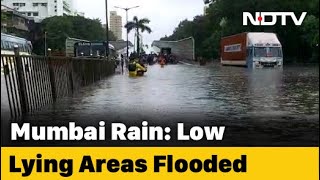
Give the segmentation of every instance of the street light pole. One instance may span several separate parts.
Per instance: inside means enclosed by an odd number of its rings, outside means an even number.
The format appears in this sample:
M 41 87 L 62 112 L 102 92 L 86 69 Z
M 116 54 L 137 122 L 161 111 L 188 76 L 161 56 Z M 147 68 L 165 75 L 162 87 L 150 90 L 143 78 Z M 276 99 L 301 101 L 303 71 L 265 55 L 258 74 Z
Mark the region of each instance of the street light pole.
M 109 56 L 109 35 L 108 31 L 109 33 L 108 20 L 108 0 L 105 0 L 106 12 L 106 55 L 107 59 Z
M 44 49 L 45 53 L 44 51 L 45 56 L 47 56 L 47 33 L 45 30 L 44 39 L 44 47 L 45 45 Z
M 137 8 L 140 6 L 136 6 L 128 8 L 124 8 L 116 6 L 114 7 L 120 9 L 127 11 L 126 12 L 126 23 L 128 23 L 128 11 L 131 9 Z M 129 35 L 128 29 L 126 29 L 127 31 L 126 35 L 127 41 L 127 57 L 126 55 L 128 61 L 129 58 L 129 42 L 128 38 L 129 40 L 128 33 Z
M 127 61 L 129 58 L 129 42 L 128 38 L 129 40 L 128 35 L 129 33 L 127 28 L 126 30 L 126 40 L 127 40 L 126 44 L 127 48 L 126 55 Z M 125 8 L 126 14 L 126 23 L 128 23 L 128 9 L 129 11 L 128 7 L 126 10 Z

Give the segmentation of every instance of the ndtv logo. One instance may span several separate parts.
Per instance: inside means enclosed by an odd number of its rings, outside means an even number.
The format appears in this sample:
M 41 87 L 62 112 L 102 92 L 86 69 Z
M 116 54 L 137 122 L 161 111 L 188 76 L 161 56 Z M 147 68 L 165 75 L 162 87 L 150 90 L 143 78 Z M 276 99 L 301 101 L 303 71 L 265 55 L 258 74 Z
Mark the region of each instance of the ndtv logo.
M 277 22 L 277 17 L 281 17 L 281 25 L 285 26 L 286 25 L 287 17 L 291 17 L 291 18 L 296 26 L 300 26 L 303 22 L 306 16 L 307 12 L 303 12 L 300 17 L 299 20 L 293 12 L 256 12 L 255 15 L 255 19 L 250 12 L 243 12 L 243 25 L 248 25 L 248 18 L 252 25 L 257 26 L 271 26 L 276 24 Z M 266 17 L 271 17 L 271 21 L 265 21 Z

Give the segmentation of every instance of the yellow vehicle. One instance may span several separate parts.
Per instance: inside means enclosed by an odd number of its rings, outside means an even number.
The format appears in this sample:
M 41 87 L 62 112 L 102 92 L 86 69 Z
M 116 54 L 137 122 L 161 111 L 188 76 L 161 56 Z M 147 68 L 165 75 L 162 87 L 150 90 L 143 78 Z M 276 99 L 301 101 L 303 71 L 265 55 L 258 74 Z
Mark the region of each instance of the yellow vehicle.
M 139 63 L 138 64 L 138 60 L 135 60 L 128 65 L 129 75 L 131 77 L 143 76 L 146 71 L 147 73 L 147 68 L 143 66 Z

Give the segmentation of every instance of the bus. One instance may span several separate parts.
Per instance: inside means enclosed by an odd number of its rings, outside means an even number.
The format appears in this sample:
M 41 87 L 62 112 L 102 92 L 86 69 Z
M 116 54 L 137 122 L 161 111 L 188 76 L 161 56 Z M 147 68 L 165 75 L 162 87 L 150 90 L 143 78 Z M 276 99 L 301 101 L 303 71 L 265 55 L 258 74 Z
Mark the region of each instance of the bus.
M 14 55 L 14 47 L 15 45 L 18 46 L 20 55 L 31 55 L 32 51 L 32 43 L 26 39 L 11 35 L 3 33 L 1 33 L 1 55 Z
M 79 42 L 89 42 L 91 41 L 80 39 L 68 37 L 66 40 L 66 54 L 65 52 L 66 57 L 74 57 L 75 55 L 75 44 Z
M 74 48 L 74 56 L 77 57 L 83 57 L 98 58 L 102 58 L 106 56 L 106 49 L 107 43 L 105 42 L 94 42 L 83 41 L 75 43 Z M 114 46 L 109 43 L 109 55 L 111 58 L 115 58 L 117 55 L 116 51 L 114 47 Z
M 14 53 L 14 46 L 18 47 L 19 51 L 19 55 L 26 56 L 31 55 L 32 53 L 32 43 L 29 41 L 23 38 L 3 33 L 1 33 L 1 75 L 7 74 L 10 72 L 15 69 L 13 57 Z M 28 63 L 27 63 L 26 59 L 22 60 L 25 65 L 24 69 L 25 68 L 28 67 L 29 69 L 27 70 L 30 70 L 31 65 L 30 64 L 27 66 Z M 10 57 L 3 57 L 6 55 Z

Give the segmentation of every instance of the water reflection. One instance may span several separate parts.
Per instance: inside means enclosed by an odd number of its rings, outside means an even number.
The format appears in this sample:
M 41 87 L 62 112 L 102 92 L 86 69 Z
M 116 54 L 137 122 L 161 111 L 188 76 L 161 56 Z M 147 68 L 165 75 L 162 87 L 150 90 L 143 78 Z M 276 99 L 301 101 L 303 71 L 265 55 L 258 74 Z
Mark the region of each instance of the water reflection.
M 287 112 L 280 108 L 281 104 L 281 86 L 283 83 L 283 71 L 278 69 L 263 69 L 257 70 L 252 71 L 250 76 L 248 76 L 248 84 L 249 88 L 248 95 L 249 98 L 248 101 L 250 108 L 248 113 L 252 115 L 266 116 L 287 115 Z

